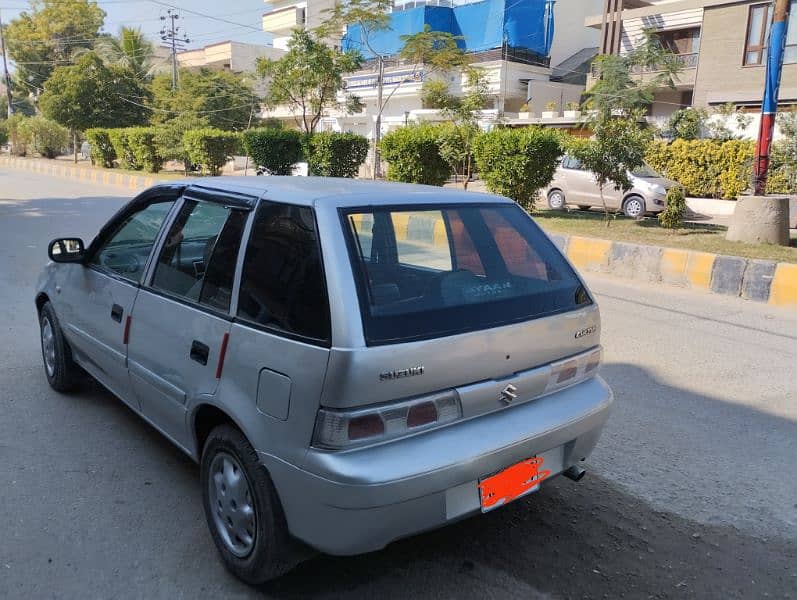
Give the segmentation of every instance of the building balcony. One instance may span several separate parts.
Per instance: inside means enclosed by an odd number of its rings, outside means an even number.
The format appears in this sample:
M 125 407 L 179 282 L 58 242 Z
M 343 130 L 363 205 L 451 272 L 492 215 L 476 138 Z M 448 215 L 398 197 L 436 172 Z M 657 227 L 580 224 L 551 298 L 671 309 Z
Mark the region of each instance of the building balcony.
M 305 23 L 305 9 L 297 6 L 289 6 L 284 8 L 273 10 L 263 15 L 262 20 L 262 27 L 264 31 L 272 33 L 276 35 L 290 35 L 293 29 L 303 27 Z

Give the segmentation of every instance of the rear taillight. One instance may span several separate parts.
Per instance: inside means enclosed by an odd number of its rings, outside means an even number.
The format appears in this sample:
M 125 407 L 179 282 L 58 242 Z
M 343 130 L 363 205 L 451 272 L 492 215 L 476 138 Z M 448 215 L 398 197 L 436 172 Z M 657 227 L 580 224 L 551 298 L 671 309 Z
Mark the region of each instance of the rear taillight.
M 584 353 L 572 358 L 552 363 L 550 366 L 550 373 L 547 385 L 545 389 L 546 393 L 558 390 L 580 382 L 597 374 L 600 365 L 602 361 L 602 348 L 598 347 L 590 351 Z
M 455 392 L 451 392 L 421 399 L 351 410 L 320 409 L 317 416 L 312 444 L 318 448 L 340 449 L 367 444 L 371 444 L 403 436 L 452 422 L 460 418 L 462 414 L 459 400 Z

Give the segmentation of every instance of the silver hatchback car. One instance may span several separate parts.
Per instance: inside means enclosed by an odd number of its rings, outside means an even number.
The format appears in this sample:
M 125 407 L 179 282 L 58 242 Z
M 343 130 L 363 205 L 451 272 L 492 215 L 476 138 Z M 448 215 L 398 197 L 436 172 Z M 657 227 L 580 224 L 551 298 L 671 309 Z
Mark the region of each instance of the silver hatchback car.
M 379 550 L 392 541 L 491 510 L 534 491 L 560 473 L 577 480 L 609 414 L 613 394 L 598 374 L 601 358 L 599 310 L 584 283 L 559 250 L 520 207 L 506 198 L 430 187 L 333 179 L 273 178 L 218 178 L 153 186 L 121 209 L 86 248 L 76 237 L 53 240 L 36 295 L 45 373 L 52 388 L 67 392 L 87 372 L 199 463 L 204 507 L 212 537 L 227 567 L 245 582 L 258 583 L 280 575 L 308 555 L 307 547 L 342 556 Z

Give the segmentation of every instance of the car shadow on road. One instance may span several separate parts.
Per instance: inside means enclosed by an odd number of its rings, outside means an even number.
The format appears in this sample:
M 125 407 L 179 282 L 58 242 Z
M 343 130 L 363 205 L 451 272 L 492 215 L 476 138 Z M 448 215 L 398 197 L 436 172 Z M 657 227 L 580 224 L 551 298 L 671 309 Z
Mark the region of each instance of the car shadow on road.
M 282 578 L 263 587 L 261 591 L 274 598 L 339 597 L 399 597 L 414 596 L 471 598 L 500 597 L 530 598 L 536 590 L 564 598 L 623 597 L 720 597 L 724 598 L 787 597 L 796 591 L 797 540 L 792 537 L 764 539 L 726 524 L 704 525 L 633 496 L 619 480 L 591 473 L 578 484 L 558 477 L 539 492 L 497 511 L 392 544 L 382 551 L 357 557 L 339 558 L 319 555 Z M 797 439 L 797 423 L 664 384 L 644 369 L 628 364 L 609 364 L 603 371 L 617 393 L 615 412 L 593 459 L 605 461 L 606 456 L 646 453 L 644 463 L 655 464 L 660 440 L 650 437 L 650 448 L 625 448 L 628 437 L 622 431 L 631 423 L 645 427 L 632 412 L 649 410 L 647 427 L 654 431 L 659 421 L 655 411 L 670 408 L 687 416 L 705 409 L 716 419 L 749 422 L 754 437 L 774 432 Z M 743 496 L 745 483 L 739 482 L 739 465 L 712 474 Z M 727 434 L 720 426 L 714 434 L 697 422 L 704 439 L 698 443 L 721 450 L 713 436 Z M 678 482 L 700 495 L 704 480 L 684 471 L 688 479 Z M 650 475 L 666 486 L 671 476 L 651 468 Z M 639 389 L 651 390 L 652 399 L 639 399 Z M 710 465 L 718 461 L 710 453 L 705 458 Z

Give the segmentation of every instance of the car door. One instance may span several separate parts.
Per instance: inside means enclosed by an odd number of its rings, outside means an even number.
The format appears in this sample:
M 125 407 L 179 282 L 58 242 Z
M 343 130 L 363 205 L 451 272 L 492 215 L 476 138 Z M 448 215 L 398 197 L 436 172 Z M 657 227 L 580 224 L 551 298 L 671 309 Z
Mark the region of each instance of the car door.
M 186 411 L 189 400 L 215 394 L 231 323 L 230 306 L 240 243 L 249 213 L 247 206 L 233 206 L 223 198 L 195 199 L 186 194 L 160 246 L 147 278 L 136 299 L 129 333 L 128 360 L 130 384 L 140 403 L 142 414 L 178 445 L 188 449 L 190 443 L 186 423 Z
M 137 407 L 129 390 L 126 360 L 125 333 L 129 316 L 152 250 L 176 198 L 176 193 L 167 191 L 162 194 L 135 201 L 115 217 L 103 230 L 89 249 L 85 266 L 71 269 L 61 289 L 62 303 L 65 309 L 65 332 L 78 362 L 93 376 L 128 404 Z
M 599 199 L 596 203 L 596 199 L 598 192 L 598 187 L 591 172 L 585 170 L 577 159 L 568 156 L 563 161 L 562 168 L 564 172 L 564 178 L 567 182 L 566 200 L 569 205 L 593 205 L 600 204 Z

